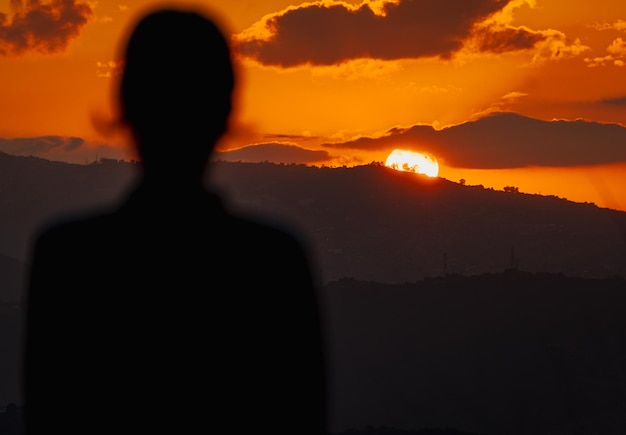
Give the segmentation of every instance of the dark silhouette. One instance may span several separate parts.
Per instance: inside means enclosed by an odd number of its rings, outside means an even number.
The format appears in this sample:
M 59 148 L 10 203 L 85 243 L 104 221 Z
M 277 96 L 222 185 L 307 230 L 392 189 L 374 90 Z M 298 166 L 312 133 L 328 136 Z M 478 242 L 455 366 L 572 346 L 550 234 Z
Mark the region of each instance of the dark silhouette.
M 214 427 L 241 434 L 258 432 L 320 434 L 326 429 L 326 395 L 325 362 L 316 270 L 303 241 L 289 228 L 256 218 L 235 215 L 206 184 L 206 168 L 215 145 L 228 128 L 235 77 L 228 42 L 214 20 L 194 10 L 156 10 L 144 16 L 133 29 L 125 47 L 125 65 L 120 84 L 121 120 L 132 132 L 140 159 L 140 178 L 118 207 L 56 222 L 39 232 L 34 242 L 28 292 L 24 378 L 26 428 L 29 435 L 60 433 L 203 433 Z

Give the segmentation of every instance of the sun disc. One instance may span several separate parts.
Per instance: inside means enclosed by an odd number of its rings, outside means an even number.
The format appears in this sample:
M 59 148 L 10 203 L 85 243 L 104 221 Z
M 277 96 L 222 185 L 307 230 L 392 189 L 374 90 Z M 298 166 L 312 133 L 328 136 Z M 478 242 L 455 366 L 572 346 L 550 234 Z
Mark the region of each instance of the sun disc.
M 385 163 L 386 166 L 396 170 L 417 173 L 426 175 L 430 177 L 438 177 L 439 166 L 435 157 L 427 153 L 396 149 L 389 154 Z

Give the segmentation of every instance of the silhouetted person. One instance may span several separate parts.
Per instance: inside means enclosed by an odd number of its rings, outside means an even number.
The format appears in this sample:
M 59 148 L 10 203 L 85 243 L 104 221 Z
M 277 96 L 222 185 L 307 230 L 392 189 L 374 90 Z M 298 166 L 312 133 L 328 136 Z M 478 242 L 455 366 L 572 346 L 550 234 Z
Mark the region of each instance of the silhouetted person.
M 33 249 L 29 286 L 24 376 L 27 433 L 31 435 L 113 433 L 143 434 L 156 433 L 276 433 L 321 434 L 325 429 L 325 366 L 316 277 L 303 240 L 284 227 L 232 214 L 205 182 L 205 170 L 215 144 L 227 130 L 235 81 L 228 43 L 214 21 L 192 11 L 161 10 L 145 15 L 132 30 L 125 51 L 125 65 L 120 84 L 121 119 L 132 131 L 140 158 L 141 177 L 117 208 L 51 224 L 37 235 Z

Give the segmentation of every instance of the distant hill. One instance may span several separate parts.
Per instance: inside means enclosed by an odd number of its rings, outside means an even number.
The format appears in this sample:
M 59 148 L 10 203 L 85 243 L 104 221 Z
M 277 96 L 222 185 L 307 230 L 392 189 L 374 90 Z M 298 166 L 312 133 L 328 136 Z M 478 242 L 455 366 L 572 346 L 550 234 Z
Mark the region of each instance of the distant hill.
M 350 277 L 380 282 L 399 283 L 450 273 L 470 275 L 500 271 L 512 267 L 535 272 L 560 272 L 571 276 L 600 277 L 626 274 L 626 213 L 602 208 L 586 203 L 574 203 L 557 197 L 498 191 L 477 186 L 466 186 L 444 179 L 397 171 L 375 164 L 349 168 L 322 168 L 266 163 L 223 163 L 216 168 L 215 182 L 223 187 L 234 205 L 278 217 L 299 227 L 311 242 L 326 280 Z
M 475 274 L 497 272 L 513 266 L 532 272 L 560 272 L 571 276 L 598 277 L 626 274 L 626 213 L 568 201 L 557 197 L 498 191 L 477 186 L 466 186 L 441 178 L 432 179 L 421 175 L 396 171 L 374 164 L 348 168 L 325 168 L 267 163 L 217 162 L 210 181 L 222 191 L 232 207 L 261 214 L 295 227 L 309 241 L 325 282 L 345 277 L 391 283 L 409 282 L 446 273 Z M 107 160 L 87 165 L 68 164 L 31 157 L 18 157 L 0 153 L 0 219 L 0 253 L 25 262 L 33 232 L 46 220 L 63 213 L 113 205 L 133 182 L 136 166 L 131 163 Z

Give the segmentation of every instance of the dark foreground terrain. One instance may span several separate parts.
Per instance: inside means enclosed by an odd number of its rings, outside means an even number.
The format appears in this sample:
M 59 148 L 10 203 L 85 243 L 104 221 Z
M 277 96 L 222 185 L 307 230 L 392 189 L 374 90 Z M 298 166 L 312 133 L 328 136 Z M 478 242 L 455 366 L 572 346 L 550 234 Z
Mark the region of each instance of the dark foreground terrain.
M 562 275 L 507 270 L 497 274 L 439 277 L 406 284 L 390 284 L 344 279 L 326 283 L 321 292 L 328 343 L 331 417 L 329 431 L 336 434 L 349 431 L 351 435 L 426 434 L 425 429 L 455 430 L 460 434 L 518 435 L 527 434 L 626 434 L 626 281 L 620 277 L 601 279 L 573 278 Z M 16 381 L 19 321 L 19 307 L 2 307 L 1 353 L 12 357 L 3 359 L 0 382 L 5 404 L 20 402 Z M 71 403 L 59 410 L 71 414 Z
M 324 288 L 328 314 L 332 361 L 334 427 L 338 429 L 386 426 L 405 429 L 448 428 L 495 435 L 540 434 L 626 434 L 626 282 L 621 278 L 594 279 L 570 278 L 557 274 L 538 274 L 510 270 L 500 273 L 468 277 L 450 276 L 401 285 L 339 279 Z

